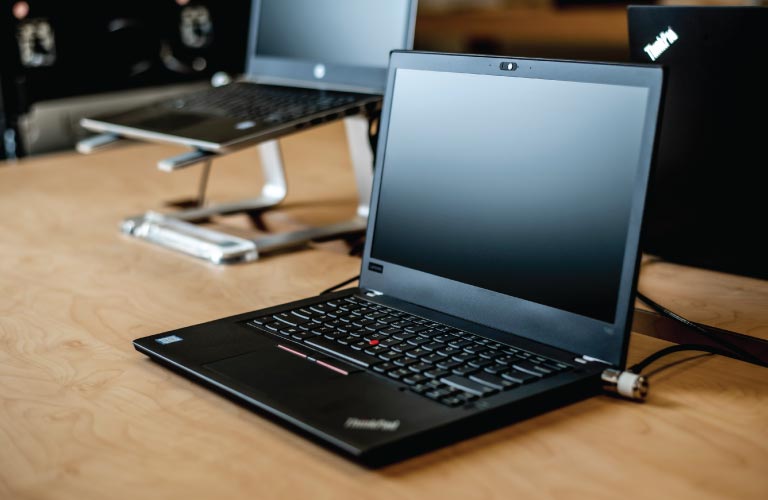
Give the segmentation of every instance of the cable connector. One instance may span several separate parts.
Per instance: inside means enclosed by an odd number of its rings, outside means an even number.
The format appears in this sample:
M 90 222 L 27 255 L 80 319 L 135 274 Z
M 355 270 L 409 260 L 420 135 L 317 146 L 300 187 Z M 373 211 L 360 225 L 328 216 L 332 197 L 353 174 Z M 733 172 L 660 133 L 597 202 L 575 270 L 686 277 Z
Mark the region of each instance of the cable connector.
M 617 394 L 621 396 L 635 401 L 642 402 L 646 399 L 649 389 L 649 384 L 646 376 L 628 371 L 622 371 L 611 368 L 603 371 L 601 375 L 604 390 Z

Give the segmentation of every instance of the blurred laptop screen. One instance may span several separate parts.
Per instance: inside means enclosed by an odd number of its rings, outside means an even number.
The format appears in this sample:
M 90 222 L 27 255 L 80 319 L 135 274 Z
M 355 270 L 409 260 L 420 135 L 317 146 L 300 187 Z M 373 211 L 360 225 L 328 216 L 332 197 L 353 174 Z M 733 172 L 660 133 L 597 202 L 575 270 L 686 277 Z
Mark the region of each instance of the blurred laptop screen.
M 389 52 L 394 49 L 404 48 L 409 27 L 407 22 L 410 2 L 406 0 L 262 0 L 259 20 L 256 55 L 269 57 L 286 58 L 336 64 L 387 68 Z

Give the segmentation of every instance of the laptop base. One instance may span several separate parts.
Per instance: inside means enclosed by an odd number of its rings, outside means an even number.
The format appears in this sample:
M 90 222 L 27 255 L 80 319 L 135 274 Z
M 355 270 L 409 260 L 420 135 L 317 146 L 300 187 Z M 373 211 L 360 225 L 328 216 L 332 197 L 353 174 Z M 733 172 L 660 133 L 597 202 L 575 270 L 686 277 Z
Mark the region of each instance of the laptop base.
M 344 121 L 358 194 L 358 202 L 355 217 L 327 225 L 252 239 L 237 237 L 222 232 L 196 226 L 195 222 L 218 216 L 267 210 L 277 207 L 287 194 L 287 188 L 281 151 L 277 139 L 259 144 L 261 164 L 265 181 L 259 196 L 234 202 L 222 203 L 163 214 L 148 212 L 142 215 L 125 219 L 121 224 L 121 231 L 125 234 L 216 264 L 228 264 L 255 261 L 262 255 L 293 248 L 302 247 L 313 241 L 325 241 L 365 231 L 370 202 L 373 157 L 368 141 L 368 122 L 365 116 L 350 116 Z M 209 166 L 213 156 L 208 153 L 197 155 L 193 152 L 159 162 L 159 167 L 165 171 L 172 171 L 200 162 Z M 200 192 L 200 200 L 204 199 L 204 192 Z

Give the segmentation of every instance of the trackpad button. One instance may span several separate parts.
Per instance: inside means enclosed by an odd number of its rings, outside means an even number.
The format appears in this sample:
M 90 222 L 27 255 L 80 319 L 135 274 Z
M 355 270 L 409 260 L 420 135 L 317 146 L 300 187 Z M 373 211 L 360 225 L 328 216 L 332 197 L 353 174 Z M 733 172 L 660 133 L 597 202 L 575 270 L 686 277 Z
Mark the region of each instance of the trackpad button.
M 279 389 L 290 387 L 313 385 L 332 381 L 349 376 L 344 374 L 318 365 L 301 357 L 288 353 L 274 346 L 270 346 L 259 350 L 204 365 L 206 369 L 222 375 L 240 384 L 246 385 L 261 392 L 271 393 L 270 388 Z

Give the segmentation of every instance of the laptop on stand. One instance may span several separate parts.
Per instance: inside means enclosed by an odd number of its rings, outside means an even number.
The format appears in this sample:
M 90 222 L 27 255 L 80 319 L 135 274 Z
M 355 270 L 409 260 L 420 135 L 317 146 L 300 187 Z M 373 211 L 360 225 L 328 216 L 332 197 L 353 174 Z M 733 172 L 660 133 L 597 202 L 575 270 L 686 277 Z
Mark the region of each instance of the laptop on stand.
M 175 143 L 211 152 L 225 152 L 278 137 L 313 125 L 359 113 L 369 106 L 378 106 L 385 87 L 389 51 L 412 48 L 417 0 L 253 0 L 246 73 L 242 79 L 229 85 L 209 89 L 126 111 L 83 119 L 80 124 L 91 131 L 144 140 Z
M 603 369 L 625 365 L 639 255 L 638 245 L 662 84 L 662 71 L 655 67 L 407 52 L 392 53 L 382 117 L 372 201 L 359 287 L 134 340 L 135 348 L 152 359 L 229 396 L 332 449 L 369 466 L 382 465 L 597 394 Z
M 768 183 L 765 156 L 765 119 L 768 114 L 768 74 L 763 68 L 768 50 L 768 7 L 631 6 L 627 9 L 631 59 L 638 63 L 659 64 L 665 66 L 668 83 L 660 130 L 657 164 L 649 193 L 643 251 L 673 262 L 768 279 L 768 261 L 762 232 L 768 215 L 765 193 Z

